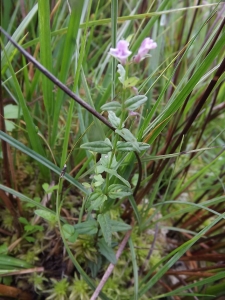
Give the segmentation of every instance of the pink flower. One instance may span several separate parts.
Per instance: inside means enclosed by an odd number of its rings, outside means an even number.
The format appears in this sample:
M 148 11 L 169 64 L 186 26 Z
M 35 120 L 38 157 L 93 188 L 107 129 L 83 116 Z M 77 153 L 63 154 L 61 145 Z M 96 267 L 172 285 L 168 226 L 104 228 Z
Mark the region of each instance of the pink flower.
M 138 113 L 133 111 L 129 111 L 129 116 L 136 116 L 141 114 Z
M 132 52 L 128 50 L 129 43 L 125 40 L 121 40 L 117 43 L 117 47 L 115 48 L 110 48 L 110 49 L 109 53 L 118 60 L 119 60 L 122 65 L 125 65 L 126 63 L 127 58 L 129 57 Z
M 131 86 L 131 91 L 136 95 L 140 94 L 138 93 L 138 89 L 137 88 L 133 86 L 132 88 Z
M 150 51 L 149 50 L 153 49 L 157 47 L 157 43 L 155 43 L 152 39 L 148 37 L 149 38 L 145 38 L 142 43 L 139 49 L 138 50 L 138 54 L 133 57 L 133 61 L 137 63 L 138 63 L 145 58 L 146 54 Z

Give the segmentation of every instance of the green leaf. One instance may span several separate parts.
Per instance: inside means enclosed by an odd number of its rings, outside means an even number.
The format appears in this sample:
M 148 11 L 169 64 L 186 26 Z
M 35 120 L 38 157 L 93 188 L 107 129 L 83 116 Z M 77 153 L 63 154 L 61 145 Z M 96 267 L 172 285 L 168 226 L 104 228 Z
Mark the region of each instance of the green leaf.
M 105 141 L 111 148 L 112 146 L 112 144 L 109 138 L 105 138 L 104 142 Z
M 136 86 L 137 82 L 138 84 L 139 78 L 135 77 L 131 77 L 125 80 L 123 86 L 124 84 L 124 88 L 127 88 Z
M 26 236 L 25 238 L 30 244 L 32 242 L 33 243 L 37 240 L 35 238 L 30 236 Z
M 43 210 L 39 209 L 34 211 L 36 215 L 37 215 L 50 222 L 51 223 L 57 222 L 56 221 L 56 217 L 53 213 Z
M 103 141 L 96 141 L 87 143 L 81 145 L 80 148 L 94 152 L 100 153 L 102 154 L 106 154 L 112 150 L 112 148 L 107 142 Z
M 49 193 L 53 192 L 53 191 L 58 189 L 59 187 L 59 185 L 53 185 L 55 186 L 50 186 L 48 190 L 45 192 Z
M 109 261 L 113 264 L 115 265 L 117 263 L 117 259 L 115 254 L 112 248 L 107 245 L 104 239 L 101 239 L 97 244 L 97 245 L 99 248 L 99 252 Z
M 90 268 L 92 278 L 96 278 L 96 277 L 102 266 L 102 256 L 99 252 L 99 255 L 97 257 L 97 262 L 89 261 L 88 262 L 88 268 Z
M 32 268 L 33 266 L 25 261 L 6 255 L 2 255 L 1 253 L 0 258 L 0 270 L 2 269 L 6 269 L 6 267 L 21 268 Z
M 98 210 L 103 204 L 107 199 L 107 196 L 105 195 L 100 195 L 102 196 L 97 199 L 91 202 L 91 203 L 88 209 L 89 211 L 92 210 Z
M 136 110 L 138 108 L 147 101 L 148 98 L 144 95 L 138 95 L 133 97 L 129 99 L 127 99 L 124 103 L 126 108 L 132 111 Z
M 9 104 L 5 106 L 4 107 L 4 115 L 5 119 L 18 119 L 22 114 L 22 110 L 20 109 L 19 111 L 19 107 L 16 105 Z
M 19 217 L 20 224 L 21 223 L 26 225 L 30 224 L 29 223 L 26 218 L 22 217 Z
M 138 143 L 136 138 L 133 135 L 127 128 L 124 128 L 120 130 L 118 129 L 116 129 L 115 132 L 125 139 L 128 142 L 132 143 L 133 147 L 136 150 L 134 151 L 140 152 L 139 145 L 139 143 Z
M 106 111 L 115 111 L 122 108 L 122 106 L 119 102 L 115 101 L 110 101 L 112 102 L 107 103 L 102 106 L 101 105 L 101 110 Z
M 94 184 L 95 187 L 101 186 L 103 184 L 105 180 L 102 176 L 103 175 L 97 174 L 99 175 L 95 175 L 94 178 L 95 181 Z
M 121 124 L 121 119 L 117 117 L 113 111 L 108 111 L 108 116 L 109 120 L 113 126 L 113 127 L 118 128 L 124 127 L 124 123 Z
M 110 221 L 111 227 L 111 231 L 114 232 L 118 232 L 127 231 L 133 228 L 132 227 L 132 226 L 121 221 L 112 220 Z
M 113 153 L 111 152 L 106 155 L 102 155 L 100 161 L 100 162 L 103 167 L 111 168 L 113 168 L 111 169 L 116 168 L 117 164 L 117 159 L 116 161 L 115 155 L 111 154 Z M 113 159 L 112 157 L 113 155 Z
M 135 186 L 136 186 L 138 181 L 139 175 L 138 173 L 135 173 L 132 178 L 131 181 L 132 185 Z
M 75 229 L 74 226 L 73 226 L 69 224 L 64 224 L 62 227 L 63 233 L 65 237 L 69 242 L 74 243 L 76 241 L 78 234 Z
M 111 221 L 109 213 L 107 212 L 108 213 L 100 214 L 99 214 L 97 219 L 100 225 L 100 227 L 102 231 L 103 236 L 108 246 L 111 246 L 112 236 L 111 225 L 110 221 Z
M 105 167 L 100 165 L 99 164 L 96 168 L 96 172 L 101 174 L 101 173 L 105 172 Z
M 115 148 L 119 151 L 122 151 L 127 152 L 134 151 L 133 144 L 131 142 L 127 142 L 119 141 L 117 143 L 117 148 Z
M 126 180 L 116 172 L 116 170 L 111 169 L 103 167 L 101 168 L 104 168 L 104 171 L 109 173 L 109 174 L 113 175 L 123 182 L 126 186 L 130 188 L 131 187 L 129 182 Z
M 90 220 L 74 225 L 74 227 L 78 233 L 82 235 L 82 234 L 93 235 L 97 233 L 98 229 L 98 224 L 96 220 Z
M 39 231 L 43 231 L 44 229 L 44 227 L 40 225 L 34 225 L 28 224 L 30 225 L 25 225 L 24 228 L 26 232 L 33 231 L 34 232 Z
M 117 133 L 127 141 L 132 143 L 137 142 L 137 140 L 130 131 L 131 130 L 126 129 L 128 128 L 124 128 L 120 130 L 118 129 L 117 128 L 115 132 Z
M 109 186 L 108 191 L 108 196 L 113 199 L 126 197 L 127 196 L 132 195 L 132 190 L 126 186 L 125 185 L 117 184 L 111 184 L 113 185 Z
M 16 128 L 15 123 L 11 121 L 5 120 L 5 124 L 6 130 L 7 132 L 11 132 Z
M 96 181 L 93 185 L 95 186 L 93 187 L 98 187 L 102 185 L 104 183 L 104 179 L 103 181 Z
M 120 75 L 120 77 L 118 77 L 119 80 L 123 85 L 125 81 L 126 72 L 124 68 L 121 64 L 119 64 L 117 65 L 118 71 L 117 71 Z
M 42 187 L 46 193 L 50 193 L 54 190 L 57 190 L 58 189 L 58 185 L 51 186 L 47 183 L 44 183 L 42 186 Z
M 144 151 L 149 149 L 150 147 L 150 145 L 146 143 L 138 142 L 139 147 L 140 151 Z
M 49 184 L 48 183 L 44 183 L 42 186 L 42 188 L 43 188 L 46 193 L 49 187 Z
M 89 183 L 85 182 L 83 182 L 82 185 L 86 188 L 88 189 L 92 187 L 91 186 Z
M 85 205 L 88 210 L 89 211 L 94 210 L 98 210 L 107 199 L 107 196 L 99 189 L 98 189 L 90 195 Z
M 135 151 L 138 149 L 140 150 L 138 151 L 144 151 L 150 148 L 150 145 L 146 143 L 142 143 L 142 142 L 135 143 L 135 146 L 136 144 L 138 148 L 136 150 L 135 147 L 134 148 L 133 143 L 129 142 L 118 141 L 117 144 L 117 150 L 120 151 L 126 152 Z
M 34 226 L 29 224 L 30 225 L 25 225 L 24 228 L 25 231 L 28 232 L 33 230 L 34 228 Z
M 93 177 L 96 181 L 100 181 L 104 182 L 104 181 L 103 177 L 99 174 L 98 175 L 94 175 L 94 177 Z

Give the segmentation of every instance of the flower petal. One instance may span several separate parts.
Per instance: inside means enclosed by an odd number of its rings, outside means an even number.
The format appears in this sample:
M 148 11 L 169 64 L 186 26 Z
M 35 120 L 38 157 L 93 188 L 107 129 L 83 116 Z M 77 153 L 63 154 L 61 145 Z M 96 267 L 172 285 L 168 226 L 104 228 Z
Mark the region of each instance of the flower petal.
M 121 40 L 117 43 L 117 47 L 115 48 L 110 48 L 110 49 L 109 53 L 118 60 L 119 60 L 122 65 L 124 65 L 125 64 L 127 59 L 130 55 L 132 52 L 128 50 L 129 43 L 125 40 Z
M 157 43 L 155 43 L 152 39 L 148 37 L 149 38 L 145 38 L 142 42 L 140 48 L 138 50 L 138 54 L 133 57 L 133 61 L 137 63 L 144 59 L 146 55 L 149 51 L 149 50 L 154 49 L 157 47 Z

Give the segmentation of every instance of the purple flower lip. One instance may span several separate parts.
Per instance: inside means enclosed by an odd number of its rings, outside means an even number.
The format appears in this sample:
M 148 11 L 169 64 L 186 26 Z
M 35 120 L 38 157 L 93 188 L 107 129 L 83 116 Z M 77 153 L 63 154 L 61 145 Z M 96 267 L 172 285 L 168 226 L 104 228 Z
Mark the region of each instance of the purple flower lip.
M 138 113 L 133 111 L 129 111 L 129 115 L 132 116 L 136 116 L 140 114 Z
M 136 95 L 140 94 L 138 93 L 138 89 L 134 86 L 132 87 L 131 88 L 132 92 Z
M 109 53 L 118 60 L 119 60 L 122 65 L 125 65 L 128 57 L 130 56 L 132 52 L 128 49 L 129 44 L 130 43 L 125 40 L 121 40 L 117 43 L 117 47 L 115 48 L 110 48 L 110 49 Z
M 138 63 L 145 58 L 147 54 L 149 51 L 150 50 L 155 49 L 157 47 L 157 43 L 152 40 L 152 39 L 148 37 L 143 40 L 141 45 L 139 49 L 138 50 L 138 54 L 133 57 L 133 61 L 136 63 Z

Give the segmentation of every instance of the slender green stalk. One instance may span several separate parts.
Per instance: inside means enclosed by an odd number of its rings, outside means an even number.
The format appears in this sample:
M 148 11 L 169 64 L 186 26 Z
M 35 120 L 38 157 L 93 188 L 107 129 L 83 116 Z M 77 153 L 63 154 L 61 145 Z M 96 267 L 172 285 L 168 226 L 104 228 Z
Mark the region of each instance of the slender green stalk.
M 112 42 L 112 48 L 114 48 L 116 47 L 117 31 L 117 26 L 118 8 L 118 0 L 112 0 L 111 3 L 111 13 L 112 31 L 112 38 L 111 36 Z M 112 80 L 111 95 L 111 99 L 112 101 L 115 97 L 115 93 L 116 77 L 116 67 L 117 63 L 115 58 L 113 56 L 112 61 Z
M 38 0 L 38 20 L 40 40 L 40 62 L 51 74 L 53 69 L 52 64 L 51 41 L 50 18 L 50 5 L 49 1 L 43 0 Z M 47 77 L 42 74 L 43 97 L 46 111 L 48 115 L 49 134 L 50 134 L 51 122 L 54 111 L 53 92 L 53 83 Z
M 79 44 L 77 40 L 79 26 L 80 24 L 80 20 L 83 7 L 83 2 L 81 1 L 75 0 L 77 1 L 72 1 L 72 2 L 71 6 L 72 10 L 69 21 L 68 31 L 67 31 L 65 43 L 63 51 L 61 68 L 59 76 L 59 80 L 62 82 L 66 82 L 68 75 L 69 70 L 71 66 L 71 62 L 74 51 L 77 45 Z M 53 127 L 51 145 L 54 145 L 56 138 L 60 111 L 63 103 L 64 94 L 62 90 L 59 90 L 57 94 L 55 110 L 53 120 Z M 63 158 L 65 162 L 65 158 L 63 157 Z M 63 162 L 60 163 L 63 165 Z M 65 152 L 64 155 L 62 156 L 65 156 Z

